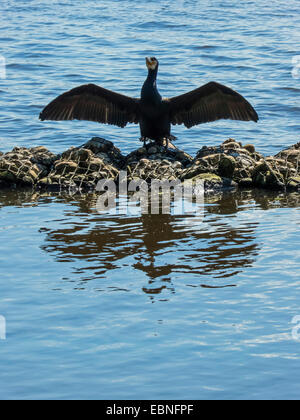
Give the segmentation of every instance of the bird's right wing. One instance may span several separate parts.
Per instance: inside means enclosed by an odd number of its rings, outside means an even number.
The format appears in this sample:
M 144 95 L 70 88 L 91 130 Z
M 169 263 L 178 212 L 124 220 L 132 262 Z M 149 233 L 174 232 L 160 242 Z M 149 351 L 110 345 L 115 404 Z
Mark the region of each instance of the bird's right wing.
M 123 128 L 128 123 L 139 123 L 139 100 L 103 88 L 93 84 L 88 84 L 77 87 L 59 96 L 47 105 L 40 114 L 39 118 L 42 120 L 86 120 L 115 125 Z
M 175 125 L 178 124 L 183 124 L 188 128 L 198 124 L 214 121 L 221 119 L 227 119 L 249 121 L 253 121 L 257 122 L 259 118 L 256 112 L 249 102 L 241 95 L 233 90 L 225 86 L 215 82 L 211 82 L 194 90 L 179 96 L 167 99 L 166 101 L 169 105 L 171 123 Z

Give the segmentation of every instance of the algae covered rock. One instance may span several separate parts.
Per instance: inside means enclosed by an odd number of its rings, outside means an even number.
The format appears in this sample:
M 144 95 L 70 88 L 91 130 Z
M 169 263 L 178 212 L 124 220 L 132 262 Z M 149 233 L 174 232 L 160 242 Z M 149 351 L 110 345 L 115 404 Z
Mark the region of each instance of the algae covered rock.
M 255 165 L 257 161 L 261 160 L 263 156 L 256 152 L 254 145 L 248 144 L 243 147 L 242 143 L 238 142 L 231 138 L 230 138 L 218 146 L 207 147 L 207 146 L 202 147 L 198 152 L 195 160 L 202 159 L 207 162 L 210 168 L 210 172 L 220 175 L 222 177 L 231 179 L 240 186 L 252 186 L 252 181 L 251 170 Z
M 214 168 L 210 165 L 208 161 L 202 158 L 198 158 L 193 161 L 189 166 L 182 171 L 181 175 L 181 179 L 189 179 L 194 177 L 198 175 L 198 174 L 207 173 L 212 173 L 214 172 Z
M 283 160 L 290 163 L 296 168 L 297 168 L 299 174 L 300 166 L 300 142 L 298 142 L 298 143 L 278 153 L 275 157 Z
M 233 175 L 236 167 L 237 165 L 236 159 L 230 155 L 222 154 L 220 157 L 218 168 L 218 173 L 223 176 L 228 178 L 232 178 Z
M 203 184 L 204 191 L 208 192 L 212 191 L 216 192 L 217 191 L 229 189 L 234 189 L 238 186 L 235 182 L 228 178 L 224 178 L 217 175 L 213 173 L 200 173 L 194 177 L 187 180 L 192 182 L 197 183 L 197 181 L 202 182 Z
M 261 159 L 252 169 L 252 178 L 255 186 L 260 187 L 274 189 L 298 189 L 298 183 L 294 181 L 300 173 L 299 168 L 297 164 L 298 160 L 295 160 L 295 154 L 292 147 L 292 153 L 285 151 L 281 152 L 275 156 L 271 156 Z
M 288 178 L 287 183 L 287 188 L 289 189 L 296 190 L 300 192 L 300 176 L 294 176 L 296 177 L 292 177 Z

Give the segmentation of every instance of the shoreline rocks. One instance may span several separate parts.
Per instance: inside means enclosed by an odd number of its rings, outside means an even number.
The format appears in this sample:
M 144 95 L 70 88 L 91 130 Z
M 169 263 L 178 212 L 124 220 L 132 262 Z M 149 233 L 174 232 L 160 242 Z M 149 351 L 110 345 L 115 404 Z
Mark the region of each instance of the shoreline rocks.
M 96 137 L 79 147 L 72 147 L 57 156 L 44 147 L 26 148 L 16 147 L 10 152 L 4 154 L 0 152 L 0 188 L 26 186 L 30 186 L 34 188 L 54 190 L 95 190 L 98 182 L 104 179 L 117 180 L 121 171 L 127 171 L 127 180 L 142 179 L 150 183 L 151 179 L 191 181 L 203 180 L 206 191 L 218 191 L 227 189 L 248 188 L 300 191 L 300 142 L 273 156 L 265 157 L 256 150 L 254 145 L 250 144 L 243 145 L 232 138 L 217 146 L 203 147 L 199 150 L 194 158 L 171 144 L 169 148 L 151 143 L 132 152 L 125 157 L 112 142 Z

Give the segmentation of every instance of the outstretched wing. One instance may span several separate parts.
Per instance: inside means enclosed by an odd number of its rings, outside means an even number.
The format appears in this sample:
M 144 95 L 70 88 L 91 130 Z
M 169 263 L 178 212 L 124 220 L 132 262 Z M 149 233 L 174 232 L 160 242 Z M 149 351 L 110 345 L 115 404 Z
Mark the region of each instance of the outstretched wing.
M 179 96 L 167 99 L 170 109 L 170 119 L 172 124 L 183 124 L 188 128 L 198 124 L 214 121 L 221 119 L 228 119 L 248 121 L 253 121 L 257 122 L 259 118 L 256 112 L 249 102 L 242 96 L 233 90 L 225 86 L 215 82 L 211 82 L 194 90 Z
M 139 100 L 134 98 L 128 97 L 93 84 L 88 84 L 77 87 L 59 96 L 46 106 L 39 116 L 41 120 L 85 120 L 116 125 L 123 128 L 128 123 L 139 123 L 139 115 L 138 108 Z

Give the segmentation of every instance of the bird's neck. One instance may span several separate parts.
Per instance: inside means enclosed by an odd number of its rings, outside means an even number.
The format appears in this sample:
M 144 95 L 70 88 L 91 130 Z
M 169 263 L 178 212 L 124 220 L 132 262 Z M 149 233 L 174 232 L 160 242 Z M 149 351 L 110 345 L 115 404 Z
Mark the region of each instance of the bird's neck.
M 149 70 L 148 72 L 148 76 L 144 83 L 141 94 L 141 98 L 144 99 L 148 99 L 148 98 L 153 100 L 155 97 L 157 100 L 161 99 L 161 98 L 157 89 L 156 79 L 157 77 L 157 68 L 154 70 Z
M 147 81 L 150 83 L 153 83 L 156 87 L 156 82 L 158 70 L 157 66 L 155 70 L 153 70 L 149 69 L 148 72 L 148 76 L 146 80 Z

